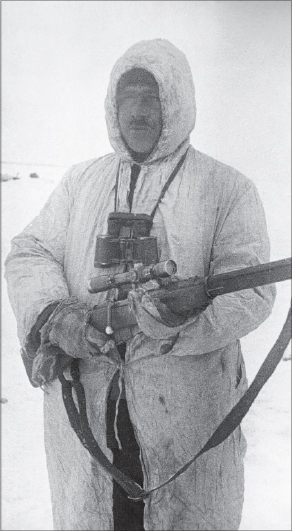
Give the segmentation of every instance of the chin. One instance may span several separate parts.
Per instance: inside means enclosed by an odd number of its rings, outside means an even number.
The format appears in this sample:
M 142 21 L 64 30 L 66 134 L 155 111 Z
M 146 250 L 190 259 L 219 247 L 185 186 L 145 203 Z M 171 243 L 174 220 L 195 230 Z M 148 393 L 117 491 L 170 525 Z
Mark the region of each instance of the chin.
M 127 144 L 132 151 L 143 154 L 144 153 L 148 153 L 152 150 L 153 144 L 154 143 L 137 142 L 137 138 L 136 141 L 133 141 L 133 139 L 129 139 L 129 141 L 126 141 Z
M 130 139 L 128 135 L 124 135 L 123 138 L 124 141 L 129 150 L 137 154 L 144 155 L 148 155 L 153 149 L 154 145 L 153 141 L 149 142 L 145 142 L 145 139 L 140 141 L 139 142 L 137 138 L 130 137 Z
M 149 138 L 149 136 L 146 131 L 140 131 L 134 131 L 132 134 L 128 135 L 127 142 L 130 148 L 134 151 L 141 153 L 147 153 L 151 150 L 154 143 L 153 138 Z

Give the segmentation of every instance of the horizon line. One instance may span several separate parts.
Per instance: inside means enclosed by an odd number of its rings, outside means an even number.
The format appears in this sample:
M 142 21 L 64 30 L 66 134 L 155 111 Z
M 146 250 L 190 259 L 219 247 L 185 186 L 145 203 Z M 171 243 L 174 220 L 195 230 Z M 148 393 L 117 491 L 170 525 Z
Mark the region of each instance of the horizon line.
M 32 165 L 55 167 L 65 168 L 69 166 L 70 166 L 70 164 L 66 165 L 61 165 L 44 163 L 36 162 L 17 162 L 5 161 L 1 161 L 1 164 L 6 164 L 25 165 Z

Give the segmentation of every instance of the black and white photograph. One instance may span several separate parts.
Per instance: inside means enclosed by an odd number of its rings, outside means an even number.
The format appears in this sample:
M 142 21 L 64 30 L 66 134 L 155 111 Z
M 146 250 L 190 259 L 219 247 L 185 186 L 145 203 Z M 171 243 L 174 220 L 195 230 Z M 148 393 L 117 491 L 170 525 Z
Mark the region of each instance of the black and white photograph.
M 290 531 L 291 525 L 291 0 L 185 1 L 5 0 L 1 1 L 2 89 L 1 234 L 2 238 L 1 411 L 1 527 L 2 531 L 212 531 Z

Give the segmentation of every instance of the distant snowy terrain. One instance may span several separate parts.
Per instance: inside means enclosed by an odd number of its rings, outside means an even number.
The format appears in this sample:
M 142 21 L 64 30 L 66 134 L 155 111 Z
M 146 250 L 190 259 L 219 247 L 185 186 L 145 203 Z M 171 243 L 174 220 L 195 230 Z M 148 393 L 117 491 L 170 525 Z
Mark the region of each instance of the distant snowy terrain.
M 53 526 L 43 440 L 42 390 L 30 387 L 20 358 L 15 319 L 8 300 L 5 280 L 2 283 L 2 397 L 8 401 L 1 404 L 2 412 L 2 530 L 52 530 Z M 281 361 L 244 420 L 242 425 L 248 444 L 246 459 L 246 481 L 245 500 L 241 530 L 291 530 L 291 459 L 290 448 L 291 376 L 290 345 L 284 356 L 286 360 Z M 2 263 L 9 252 L 11 238 L 22 230 L 39 211 L 65 170 L 58 168 L 38 167 L 30 168 L 24 167 L 7 169 L 7 173 L 16 174 L 17 170 L 21 179 L 2 182 Z M 290 281 L 277 284 L 278 295 L 272 314 L 258 329 L 241 341 L 250 383 L 279 334 L 290 306 Z M 272 242 L 274 260 L 290 257 L 290 252 L 279 235 L 279 240 Z M 28 178 L 31 172 L 39 173 L 39 179 Z

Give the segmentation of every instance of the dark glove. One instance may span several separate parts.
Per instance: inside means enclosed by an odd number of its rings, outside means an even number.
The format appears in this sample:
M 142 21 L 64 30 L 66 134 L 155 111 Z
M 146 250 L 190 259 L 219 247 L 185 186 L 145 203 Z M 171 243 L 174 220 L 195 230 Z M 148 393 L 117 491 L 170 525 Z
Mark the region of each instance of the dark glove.
M 128 295 L 129 306 L 137 321 L 139 327 L 145 335 L 154 339 L 167 339 L 178 334 L 186 320 L 186 318 L 169 310 L 166 305 L 160 302 L 154 302 L 148 292 L 139 287 L 138 289 L 130 291 Z
M 49 340 L 52 345 L 60 347 L 67 355 L 76 358 L 90 358 L 96 354 L 107 353 L 109 349 L 108 340 L 108 336 L 100 332 L 89 324 L 91 310 L 86 304 L 78 302 L 78 299 L 72 297 L 61 302 L 52 314 L 42 329 L 42 335 Z M 113 346 L 111 341 L 110 345 Z
M 185 317 L 170 310 L 166 305 L 159 301 L 154 301 L 151 297 L 149 293 L 142 288 L 138 288 L 138 289 L 130 291 L 128 295 L 129 306 L 137 321 L 139 327 L 144 334 L 149 337 L 155 339 L 167 339 L 177 335 L 184 327 L 190 318 L 193 319 L 206 309 L 212 301 L 208 301 L 199 309 L 192 311 Z
M 73 358 L 91 359 L 93 356 L 106 355 L 114 361 L 118 361 L 119 357 L 113 340 L 90 325 L 89 322 L 91 311 L 87 305 L 79 302 L 74 296 L 61 302 L 56 308 L 40 331 L 41 335 L 41 344 L 33 361 L 32 374 L 32 381 L 39 386 L 55 379 L 71 362 Z

